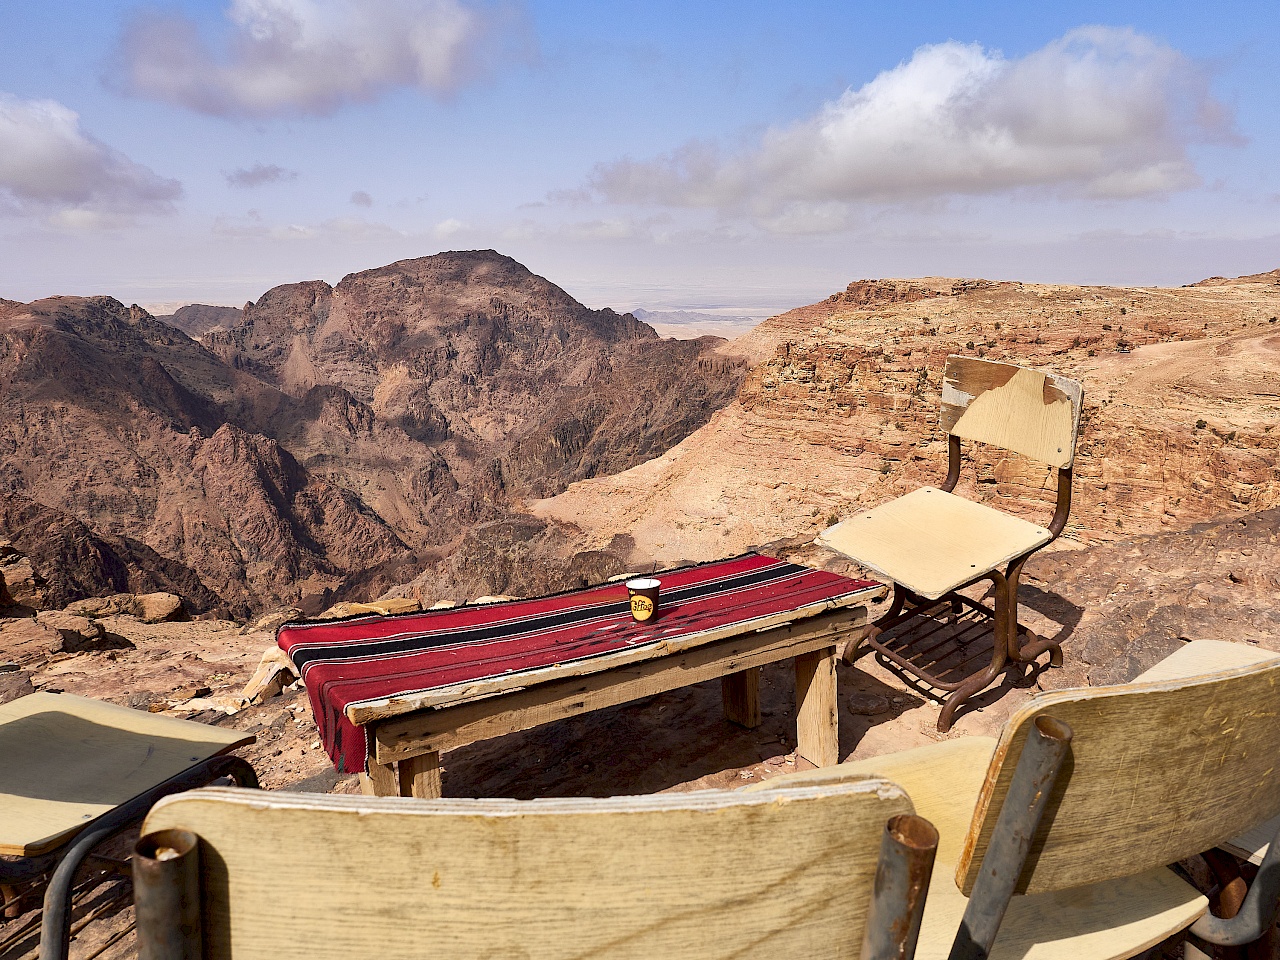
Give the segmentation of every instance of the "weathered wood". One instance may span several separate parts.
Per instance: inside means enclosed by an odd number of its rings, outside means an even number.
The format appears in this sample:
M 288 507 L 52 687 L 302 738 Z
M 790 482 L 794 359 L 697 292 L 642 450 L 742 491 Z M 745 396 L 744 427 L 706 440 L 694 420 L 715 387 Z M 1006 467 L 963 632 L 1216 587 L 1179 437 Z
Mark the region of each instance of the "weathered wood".
M 149 813 L 144 831 L 181 827 L 200 835 L 206 960 L 269 960 L 304 955 L 311 960 L 344 960 L 376 954 L 381 960 L 406 960 L 429 955 L 461 960 L 495 957 L 702 960 L 749 956 L 794 960 L 858 957 L 885 821 L 912 808 L 901 789 L 881 779 L 829 786 L 753 793 L 714 790 L 609 799 L 425 801 L 208 789 L 163 800 Z M 289 903 L 288 923 L 281 923 L 280 904 Z
M 825 529 L 817 539 L 819 543 L 853 558 L 874 571 L 924 597 L 933 599 L 1052 540 L 1049 529 L 933 487 L 924 487 Z
M 442 785 L 439 752 L 430 752 L 399 760 L 398 765 L 399 791 L 401 796 L 423 799 L 439 799 L 442 795 Z
M 727 720 L 749 729 L 757 727 L 761 722 L 759 695 L 760 681 L 760 667 L 753 667 L 721 678 L 723 711 Z
M 377 796 L 394 796 L 399 795 L 397 772 L 391 763 L 378 763 L 375 758 L 370 757 L 368 761 L 368 773 L 361 775 L 361 786 L 363 794 Z
M 56 848 L 100 815 L 201 762 L 255 741 L 254 735 L 137 710 L 68 694 L 34 693 L 0 706 L 0 855 L 33 856 Z
M 1039 694 L 1010 718 L 1004 727 L 989 769 L 960 862 L 958 877 L 967 893 L 987 845 L 1030 725 L 1042 714 L 1069 724 L 1074 732 L 1068 771 L 1050 797 L 1048 811 L 1032 843 L 1029 864 L 1020 888 L 1034 893 L 1105 881 L 1176 861 L 1211 847 L 1280 812 L 1280 659 L 1216 674 L 1085 690 L 1064 690 Z
M 1082 402 L 1082 388 L 1078 382 L 1046 371 L 969 357 L 949 356 L 944 371 L 940 427 L 955 436 L 994 445 L 1060 468 L 1072 466 Z
M 797 623 L 842 611 L 865 618 L 865 604 L 885 594 L 887 588 L 877 586 L 842 597 L 828 599 L 796 609 L 658 642 L 647 646 L 633 647 L 594 658 L 439 688 L 424 692 L 352 703 L 345 710 L 348 720 L 359 726 L 420 710 L 476 700 L 480 697 L 522 689 L 564 678 L 589 675 L 615 666 L 658 659 L 726 638 L 792 623 Z M 661 636 L 664 628 L 660 619 L 654 626 L 655 634 Z
M 1242 643 L 1213 640 L 1195 640 L 1185 645 L 1131 681 L 1136 684 L 1180 679 L 1213 674 L 1239 667 L 1280 659 L 1280 654 Z
M 797 732 L 796 756 L 818 767 L 830 766 L 839 763 L 837 686 L 836 679 L 836 647 L 832 645 L 795 657 Z
M 1004 918 L 991 960 L 1099 960 L 1132 957 L 1189 925 L 1207 909 L 1207 899 L 1164 867 L 1082 887 L 1014 897 Z M 998 740 L 991 737 L 965 737 L 818 770 L 790 774 L 744 788 L 748 791 L 812 787 L 879 776 L 904 787 L 917 810 L 939 830 L 940 841 L 917 950 L 917 958 L 947 957 L 968 901 L 957 887 L 955 865 L 963 851 L 973 815 Z M 1128 838 L 1129 843 L 1142 843 L 1141 833 Z
M 1156 682 L 1210 674 L 1237 667 L 1260 663 L 1280 658 L 1277 653 L 1243 643 L 1203 639 L 1188 643 L 1134 679 L 1134 683 Z M 1261 865 L 1270 844 L 1280 829 L 1280 817 L 1258 823 L 1220 844 L 1223 849 L 1256 865 Z
M 376 762 L 387 763 L 429 751 L 442 752 L 468 743 L 491 738 L 780 661 L 836 644 L 847 632 L 864 624 L 867 615 L 865 608 L 845 608 L 804 621 L 724 639 L 662 658 L 619 666 L 587 676 L 567 678 L 463 704 L 414 713 L 376 724 L 373 736 Z

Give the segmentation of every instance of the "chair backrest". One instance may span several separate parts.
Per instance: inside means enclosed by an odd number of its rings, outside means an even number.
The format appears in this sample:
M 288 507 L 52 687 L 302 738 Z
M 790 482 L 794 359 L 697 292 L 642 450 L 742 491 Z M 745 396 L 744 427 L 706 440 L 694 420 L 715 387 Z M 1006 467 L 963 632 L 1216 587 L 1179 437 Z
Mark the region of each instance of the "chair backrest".
M 885 821 L 913 809 L 903 790 L 881 778 L 831 786 L 771 792 L 708 791 L 606 799 L 437 801 L 274 793 L 210 787 L 162 800 L 151 810 L 143 832 L 179 827 L 199 835 L 205 958 L 340 958 L 479 957 L 708 958 L 757 954 L 780 958 L 855 957 L 859 952 Z
M 991 762 L 957 870 L 957 882 L 966 894 L 970 893 L 1031 724 L 1045 714 L 1072 726 L 1070 754 L 1033 841 L 1017 892 L 1037 893 L 1128 876 L 1199 853 L 1280 812 L 1280 659 L 1211 675 L 1100 688 L 1053 691 L 1036 696 L 1006 722 Z
M 948 433 L 961 438 L 995 445 L 1059 468 L 1068 468 L 1072 466 L 1082 403 L 1082 388 L 1079 382 L 1047 372 L 1011 364 L 953 355 L 948 357 L 944 370 L 940 424 Z

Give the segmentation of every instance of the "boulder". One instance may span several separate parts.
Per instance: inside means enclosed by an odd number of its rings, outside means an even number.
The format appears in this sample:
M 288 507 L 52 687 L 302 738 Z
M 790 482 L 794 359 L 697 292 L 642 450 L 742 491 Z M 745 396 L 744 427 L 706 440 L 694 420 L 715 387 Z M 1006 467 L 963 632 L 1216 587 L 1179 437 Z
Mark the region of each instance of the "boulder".
M 62 636 L 52 628 L 40 623 L 34 618 L 0 620 L 0 659 L 14 662 L 21 665 L 44 660 L 52 653 L 60 649 L 63 641 Z
M 0 607 L 9 606 L 29 607 L 36 609 L 43 605 L 45 598 L 45 582 L 34 570 L 29 559 L 16 551 L 8 540 L 0 540 L 0 579 L 5 584 L 0 593 Z M 8 603 L 4 602 L 4 596 L 8 596 Z
M 370 613 L 381 615 L 387 615 L 420 611 L 422 606 L 416 599 L 404 598 L 386 598 L 365 603 L 351 602 L 342 602 L 332 606 L 319 615 L 318 619 L 334 619 Z
M 32 674 L 25 670 L 12 670 L 5 672 L 0 672 L 0 705 L 35 692 L 31 680 Z
M 257 669 L 244 688 L 241 695 L 242 699 L 250 703 L 260 703 L 279 694 L 284 687 L 298 678 L 298 674 L 292 662 L 284 651 L 273 644 L 265 650 Z
M 103 649 L 106 645 L 106 635 L 101 625 L 95 620 L 61 611 L 44 611 L 37 614 L 36 620 L 38 624 L 56 633 L 59 639 L 54 652 L 72 653 L 95 649 Z
M 132 594 L 121 593 L 103 597 L 89 598 L 77 601 L 67 606 L 65 612 L 78 616 L 98 618 L 112 616 L 123 616 L 142 617 L 142 607 L 137 597 Z
M 139 617 L 143 622 L 150 624 L 165 622 L 188 621 L 190 617 L 181 597 L 170 593 L 158 592 L 138 596 L 137 601 L 141 610 Z

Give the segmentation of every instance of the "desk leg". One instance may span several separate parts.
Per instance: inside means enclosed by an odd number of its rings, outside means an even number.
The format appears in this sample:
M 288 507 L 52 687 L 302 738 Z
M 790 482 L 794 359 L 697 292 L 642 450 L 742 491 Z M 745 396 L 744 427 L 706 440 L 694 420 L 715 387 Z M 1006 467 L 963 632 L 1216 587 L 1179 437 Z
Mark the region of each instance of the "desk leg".
M 727 720 L 751 730 L 761 724 L 759 699 L 760 667 L 752 667 L 738 673 L 729 675 L 721 678 L 723 710 Z
M 839 762 L 838 749 L 838 721 L 836 689 L 836 648 L 831 646 L 795 657 L 797 720 L 797 761 L 804 761 L 817 767 L 831 766 Z
M 439 799 L 442 795 L 442 784 L 438 752 L 431 752 L 398 761 L 399 796 L 429 799 Z

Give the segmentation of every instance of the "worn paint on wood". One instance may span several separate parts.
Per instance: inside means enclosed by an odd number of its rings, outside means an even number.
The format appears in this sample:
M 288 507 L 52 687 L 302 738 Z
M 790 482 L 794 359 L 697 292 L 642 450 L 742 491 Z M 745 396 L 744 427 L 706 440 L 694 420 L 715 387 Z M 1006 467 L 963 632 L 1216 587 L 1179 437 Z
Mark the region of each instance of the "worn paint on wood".
M 1280 659 L 1206 676 L 1039 694 L 1007 721 L 994 754 L 959 865 L 958 882 L 970 890 L 1032 722 L 1043 714 L 1071 725 L 1074 734 L 1065 773 L 1050 798 L 1045 817 L 1033 841 L 1020 889 L 1032 892 L 1054 890 L 1121 877 L 1181 859 L 1211 847 L 1280 812 Z
M 1072 466 L 1082 403 L 1082 388 L 1078 382 L 1046 371 L 969 357 L 950 356 L 944 370 L 940 427 L 958 437 L 990 444 L 1033 458 L 1049 465 L 1064 468 Z
M 340 960 L 375 955 L 383 960 L 437 956 L 460 960 L 499 957 L 663 958 L 669 960 L 766 956 L 780 960 L 857 957 L 885 821 L 912 808 L 902 789 L 879 779 L 844 784 L 773 792 L 712 791 L 603 799 L 426 801 L 206 789 L 163 800 L 148 814 L 146 832 L 179 826 L 200 836 L 207 960 L 271 960 L 303 954 L 311 960 Z

